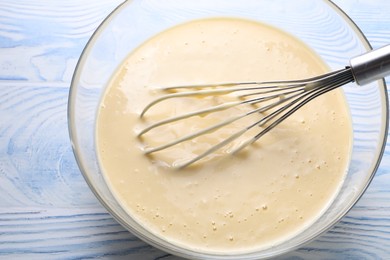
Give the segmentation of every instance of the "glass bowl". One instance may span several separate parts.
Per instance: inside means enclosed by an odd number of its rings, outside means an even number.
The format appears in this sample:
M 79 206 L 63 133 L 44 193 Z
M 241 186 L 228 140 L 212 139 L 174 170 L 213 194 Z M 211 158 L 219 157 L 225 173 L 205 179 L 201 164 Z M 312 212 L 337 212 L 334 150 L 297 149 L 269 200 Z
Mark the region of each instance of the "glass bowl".
M 121 225 L 148 243 L 167 252 L 183 257 L 197 259 L 256 259 L 276 256 L 297 249 L 326 231 L 339 221 L 355 204 L 367 188 L 379 165 L 384 149 L 388 123 L 388 104 L 386 87 L 383 80 L 377 81 L 363 87 L 358 87 L 354 84 L 349 84 L 343 87 L 349 105 L 353 123 L 353 145 L 350 166 L 344 183 L 334 202 L 316 222 L 300 234 L 274 247 L 255 252 L 232 255 L 196 252 L 170 243 L 146 230 L 123 210 L 110 191 L 99 168 L 95 146 L 95 124 L 99 104 L 108 82 L 114 72 L 126 57 L 139 45 L 154 35 L 172 26 L 195 19 L 215 17 L 235 17 L 254 20 L 275 26 L 299 38 L 319 54 L 333 71 L 349 64 L 349 59 L 371 49 L 370 45 L 360 30 L 346 14 L 330 1 L 315 1 L 299 0 L 287 1 L 245 0 L 241 1 L 215 0 L 182 1 L 178 0 L 136 0 L 125 2 L 110 14 L 92 36 L 80 58 L 71 84 L 68 111 L 70 136 L 77 163 L 89 186 L 101 203 Z

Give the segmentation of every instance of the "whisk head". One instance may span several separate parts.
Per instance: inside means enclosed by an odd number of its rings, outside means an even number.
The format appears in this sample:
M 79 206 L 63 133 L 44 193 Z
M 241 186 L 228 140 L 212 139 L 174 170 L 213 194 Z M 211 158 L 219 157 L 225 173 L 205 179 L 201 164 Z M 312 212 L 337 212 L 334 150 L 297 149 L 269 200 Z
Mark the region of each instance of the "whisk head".
M 147 105 L 140 114 L 140 118 L 144 121 L 148 121 L 147 126 L 138 132 L 138 136 L 144 145 L 144 153 L 148 155 L 163 151 L 183 143 L 214 133 L 233 124 L 239 124 L 233 131 L 219 137 L 217 142 L 210 144 L 193 154 L 192 158 L 170 165 L 177 168 L 184 168 L 209 156 L 226 146 L 241 138 L 238 143 L 228 150 L 229 154 L 234 154 L 255 142 L 264 135 L 304 105 L 319 96 L 355 80 L 350 67 L 346 68 L 316 77 L 306 79 L 289 81 L 257 82 L 249 82 L 203 85 L 180 86 L 160 88 L 162 95 Z M 145 142 L 145 137 L 153 131 L 158 132 L 160 128 L 165 127 L 169 129 L 172 124 L 186 120 L 188 124 L 184 124 L 184 128 L 189 128 L 195 120 L 187 121 L 195 118 L 204 120 L 203 126 L 181 136 L 174 136 L 172 140 L 164 141 L 155 146 Z M 193 104 L 198 103 L 207 98 L 206 107 L 199 106 L 195 109 L 182 113 L 175 111 L 175 115 L 164 118 L 160 118 L 156 121 L 150 120 L 151 111 L 158 111 L 162 108 L 168 106 L 178 99 L 193 99 Z M 227 111 L 238 108 L 238 113 L 233 114 Z M 222 112 L 221 116 L 215 116 Z

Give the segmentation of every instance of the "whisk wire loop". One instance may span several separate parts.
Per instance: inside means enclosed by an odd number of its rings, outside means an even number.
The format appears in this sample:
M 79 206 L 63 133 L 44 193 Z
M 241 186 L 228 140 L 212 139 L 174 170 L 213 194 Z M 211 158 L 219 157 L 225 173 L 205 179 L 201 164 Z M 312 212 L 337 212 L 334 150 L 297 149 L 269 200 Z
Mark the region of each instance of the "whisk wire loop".
M 146 148 L 144 152 L 148 154 L 163 150 L 181 143 L 215 131 L 236 121 L 255 113 L 262 114 L 269 111 L 269 114 L 265 114 L 258 120 L 233 133 L 225 139 L 206 150 L 188 161 L 175 166 L 179 168 L 186 167 L 204 158 L 227 145 L 243 135 L 251 129 L 257 126 L 262 128 L 258 133 L 242 142 L 236 147 L 232 149 L 231 153 L 234 154 L 256 141 L 275 127 L 300 108 L 312 100 L 321 95 L 355 80 L 354 79 L 351 68 L 347 67 L 340 70 L 303 80 L 262 82 L 226 83 L 228 84 L 206 85 L 183 86 L 162 88 L 162 92 L 172 92 L 158 98 L 147 105 L 141 113 L 139 117 L 145 117 L 148 111 L 159 103 L 171 99 L 187 97 L 200 97 L 222 95 L 237 93 L 236 97 L 238 101 L 232 101 L 165 119 L 150 125 L 138 133 L 139 138 L 155 128 L 177 121 L 196 116 L 204 115 L 242 105 L 257 105 L 249 111 L 233 116 L 215 124 L 157 147 Z

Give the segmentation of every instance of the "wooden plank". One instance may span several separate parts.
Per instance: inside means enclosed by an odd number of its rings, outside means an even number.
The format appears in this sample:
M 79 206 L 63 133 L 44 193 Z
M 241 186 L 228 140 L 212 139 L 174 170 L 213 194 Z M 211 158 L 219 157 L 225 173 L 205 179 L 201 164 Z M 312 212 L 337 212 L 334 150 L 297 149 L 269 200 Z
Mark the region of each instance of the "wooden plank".
M 75 161 L 69 139 L 67 120 L 67 102 L 69 89 L 67 84 L 62 87 L 58 84 L 54 87 L 49 83 L 33 84 L 13 84 L 9 83 L 0 83 L 0 117 L 2 121 L 0 125 L 0 199 L 0 207 L 46 206 L 64 207 L 69 206 L 97 206 L 97 202 L 82 177 Z
M 0 258 L 11 259 L 84 259 L 108 257 L 138 259 L 160 259 L 168 255 L 152 247 L 143 242 L 125 230 L 107 213 L 101 208 L 90 208 L 84 209 L 66 208 L 50 209 L 46 210 L 39 208 L 37 209 L 16 209 L 0 210 Z
M 79 1 L 75 0 L 67 1 L 52 1 L 48 0 L 34 1 L 7 1 L 1 1 L 0 8 L 0 80 L 58 81 L 70 82 L 74 69 L 82 50 L 93 32 L 102 21 L 114 8 L 124 0 L 107 0 L 97 1 L 87 0 Z

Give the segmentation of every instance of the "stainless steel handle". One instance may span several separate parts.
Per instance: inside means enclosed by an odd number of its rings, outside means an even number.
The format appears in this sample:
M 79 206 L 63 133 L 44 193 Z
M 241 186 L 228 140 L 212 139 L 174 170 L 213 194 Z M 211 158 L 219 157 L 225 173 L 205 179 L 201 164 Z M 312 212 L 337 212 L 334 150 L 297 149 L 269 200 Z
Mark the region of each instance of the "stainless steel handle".
M 355 81 L 358 85 L 364 85 L 373 81 L 384 77 L 390 74 L 390 45 L 388 45 L 383 47 L 353 58 L 350 60 L 350 64 L 353 74 Z

